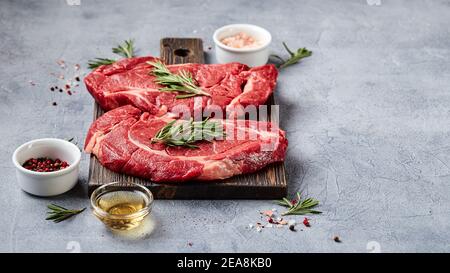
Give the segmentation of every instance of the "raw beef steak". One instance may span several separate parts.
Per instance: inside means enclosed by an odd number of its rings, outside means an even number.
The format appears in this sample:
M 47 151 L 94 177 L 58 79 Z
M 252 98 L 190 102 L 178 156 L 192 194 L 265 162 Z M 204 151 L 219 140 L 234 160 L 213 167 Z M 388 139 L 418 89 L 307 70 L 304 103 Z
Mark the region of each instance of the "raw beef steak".
M 153 68 L 147 61 L 155 62 L 159 59 L 152 57 L 136 57 L 121 60 L 113 64 L 101 66 L 89 74 L 84 80 L 88 90 L 99 104 L 102 109 L 106 111 L 125 105 L 132 105 L 151 114 L 160 116 L 172 111 L 176 106 L 183 105 L 192 112 L 196 108 L 204 109 L 218 106 L 221 110 L 232 109 L 237 106 L 258 105 L 264 104 L 274 89 L 278 73 L 274 65 L 268 65 L 252 68 L 240 63 L 218 64 L 192 64 L 168 65 L 169 70 L 174 73 L 180 70 L 189 71 L 200 87 L 212 96 L 199 96 L 182 99 L 175 99 L 177 93 L 169 92 L 162 92 L 158 90 L 161 86 L 154 82 L 155 77 L 149 74 Z
M 212 121 L 221 123 L 227 136 L 222 140 L 204 141 L 196 142 L 198 149 L 167 146 L 161 143 L 152 143 L 151 139 L 163 127 L 172 120 L 166 116 L 159 117 L 143 111 L 133 106 L 129 105 L 120 107 L 106 113 L 95 121 L 90 128 L 85 143 L 85 151 L 94 154 L 105 167 L 113 171 L 149 179 L 156 182 L 181 182 L 189 180 L 209 180 L 224 179 L 235 175 L 254 172 L 271 163 L 284 160 L 288 142 L 283 131 L 268 122 L 233 120 L 221 120 L 213 119 Z M 238 140 L 237 135 L 244 136 L 242 140 Z M 229 139 L 232 134 L 236 135 L 235 139 Z M 272 149 L 263 149 L 264 144 Z M 251 138 L 252 133 L 255 137 Z

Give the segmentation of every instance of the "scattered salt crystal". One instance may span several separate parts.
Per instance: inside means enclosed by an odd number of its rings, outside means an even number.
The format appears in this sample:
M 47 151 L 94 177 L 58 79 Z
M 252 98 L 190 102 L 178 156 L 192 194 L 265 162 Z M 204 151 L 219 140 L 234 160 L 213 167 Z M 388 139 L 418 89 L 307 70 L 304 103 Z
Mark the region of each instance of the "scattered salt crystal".
M 57 77 L 60 79 L 64 79 L 64 75 L 62 74 L 61 74 Z
M 282 228 L 284 226 L 282 224 L 278 224 L 277 226 L 278 228 Z
M 296 221 L 294 220 L 289 220 L 288 224 L 291 225 L 295 225 L 296 223 Z
M 29 79 L 29 84 L 33 86 L 37 85 L 36 84 L 34 81 L 30 80 Z
M 267 229 L 268 228 L 272 228 L 273 226 L 273 225 L 269 223 L 270 224 L 266 224 Z
M 74 67 L 74 68 L 77 72 L 80 68 L 80 65 L 79 64 L 75 64 Z
M 261 232 L 262 230 L 262 228 L 258 226 L 257 225 L 256 230 L 257 232 Z
M 254 226 L 253 224 L 249 224 L 248 226 L 251 230 Z
M 63 60 L 58 60 L 57 63 L 61 68 L 65 68 L 65 61 Z
M 274 213 L 273 212 L 272 210 L 267 210 L 263 212 L 263 215 L 265 215 L 269 217 L 272 217 Z

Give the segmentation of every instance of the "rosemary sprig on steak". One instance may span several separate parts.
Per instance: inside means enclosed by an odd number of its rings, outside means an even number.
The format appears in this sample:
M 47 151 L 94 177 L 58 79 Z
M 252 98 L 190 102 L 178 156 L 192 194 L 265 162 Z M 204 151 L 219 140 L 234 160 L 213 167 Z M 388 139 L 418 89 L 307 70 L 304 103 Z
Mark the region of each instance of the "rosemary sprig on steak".
M 130 58 L 135 56 L 134 53 L 135 55 L 134 43 L 132 39 L 128 39 L 130 40 L 125 40 L 123 44 L 118 46 L 114 48 L 112 48 L 112 53 L 116 54 L 125 58 Z M 88 61 L 88 66 L 90 69 L 94 69 L 102 65 L 107 65 L 115 63 L 117 60 L 113 59 L 103 58 L 96 58 Z
M 172 92 L 185 93 L 176 96 L 177 99 L 187 98 L 200 95 L 211 96 L 211 95 L 201 89 L 196 83 L 192 76 L 188 71 L 182 70 L 177 74 L 170 72 L 166 65 L 159 61 L 155 62 L 146 62 L 154 67 L 150 73 L 156 76 L 156 83 L 165 86 L 165 87 L 159 89 L 160 91 L 165 92 Z
M 45 219 L 47 220 L 51 220 L 56 223 L 58 223 L 67 219 L 84 211 L 86 209 L 84 208 L 80 210 L 70 210 L 55 204 L 51 204 L 47 206 L 50 211 L 47 212 L 49 216 Z
M 289 54 L 290 56 L 289 58 L 285 60 L 285 59 L 277 55 L 270 55 L 273 57 L 279 60 L 280 61 L 277 65 L 278 68 L 281 69 L 286 67 L 297 63 L 302 59 L 308 57 L 312 55 L 312 52 L 305 48 L 300 48 L 295 52 L 289 49 L 289 48 L 285 42 L 283 42 L 283 45 L 286 50 Z
M 313 208 L 319 204 L 319 201 L 312 198 L 308 198 L 304 200 L 301 200 L 300 192 L 295 195 L 298 198 L 291 200 L 286 199 L 288 198 L 284 198 L 281 200 L 276 201 L 277 204 L 288 208 L 289 209 L 285 212 L 281 214 L 284 215 L 302 215 L 310 213 L 311 214 L 319 214 L 323 212 L 315 210 L 311 209 Z
M 193 121 L 193 119 L 186 121 L 178 122 L 174 120 L 168 123 L 161 129 L 157 133 L 151 140 L 152 143 L 163 143 L 168 146 L 181 146 L 195 149 L 199 147 L 193 143 L 200 141 L 211 141 L 218 138 L 223 138 L 225 135 L 223 127 L 220 123 L 211 121 L 208 118 L 202 121 Z
M 88 62 L 88 66 L 90 69 L 94 69 L 102 65 L 107 65 L 112 64 L 116 62 L 116 60 L 104 58 L 96 58 L 92 60 L 89 60 Z

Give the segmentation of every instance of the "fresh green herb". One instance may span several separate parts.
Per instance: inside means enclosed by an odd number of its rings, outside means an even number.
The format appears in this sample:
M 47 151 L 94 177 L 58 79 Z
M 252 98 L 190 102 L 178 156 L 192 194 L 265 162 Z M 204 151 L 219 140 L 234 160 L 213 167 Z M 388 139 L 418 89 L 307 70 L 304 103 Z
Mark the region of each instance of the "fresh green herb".
M 116 62 L 116 60 L 104 58 L 94 58 L 96 59 L 90 60 L 88 62 L 88 66 L 90 69 L 94 69 L 98 67 L 103 65 L 107 65 L 112 64 Z
M 193 143 L 203 140 L 210 141 L 216 138 L 220 138 L 225 136 L 222 126 L 217 122 L 209 121 L 209 118 L 202 121 L 194 121 L 191 119 L 188 121 L 180 122 L 176 123 L 177 120 L 174 120 L 168 123 L 151 139 L 152 143 L 163 143 L 169 146 L 183 146 L 189 148 L 197 148 L 199 147 Z
M 192 76 L 188 71 L 182 70 L 177 74 L 175 74 L 169 71 L 166 65 L 159 61 L 157 62 L 146 62 L 154 67 L 150 73 L 156 76 L 156 83 L 165 86 L 165 87 L 159 89 L 160 91 L 165 92 L 173 92 L 186 93 L 175 97 L 179 99 L 187 98 L 199 95 L 212 96 L 207 93 L 197 86 L 195 81 Z
M 312 51 L 310 51 L 305 48 L 300 48 L 295 52 L 294 52 L 288 48 L 287 44 L 283 41 L 283 45 L 287 52 L 289 53 L 290 57 L 286 60 L 281 57 L 277 55 L 270 55 L 273 57 L 279 60 L 281 62 L 276 66 L 280 69 L 284 68 L 291 65 L 298 63 L 301 59 L 308 57 L 312 55 Z
M 276 201 L 277 204 L 288 208 L 289 209 L 285 212 L 281 214 L 284 215 L 302 215 L 310 213 L 313 214 L 319 214 L 323 212 L 315 210 L 311 209 L 320 204 L 318 203 L 320 202 L 312 198 L 308 198 L 304 200 L 301 200 L 301 199 L 300 193 L 295 194 L 297 198 L 291 201 L 286 198 L 284 198 L 281 200 Z
M 125 40 L 123 45 L 119 45 L 115 48 L 112 48 L 112 52 L 125 58 L 130 58 L 134 57 L 134 44 L 133 40 L 129 39 L 130 40 Z
M 135 53 L 134 44 L 133 40 L 129 39 L 130 40 L 125 40 L 123 44 L 118 46 L 114 48 L 112 48 L 112 53 L 116 54 L 125 58 L 130 58 L 136 56 L 134 55 Z M 90 69 L 94 69 L 102 65 L 107 65 L 115 63 L 117 60 L 113 59 L 103 58 L 96 58 L 88 61 L 88 66 Z
M 84 208 L 80 210 L 70 210 L 55 204 L 51 204 L 47 206 L 50 211 L 47 212 L 49 216 L 45 219 L 47 220 L 51 220 L 56 223 L 58 223 L 67 219 L 84 211 L 87 208 Z

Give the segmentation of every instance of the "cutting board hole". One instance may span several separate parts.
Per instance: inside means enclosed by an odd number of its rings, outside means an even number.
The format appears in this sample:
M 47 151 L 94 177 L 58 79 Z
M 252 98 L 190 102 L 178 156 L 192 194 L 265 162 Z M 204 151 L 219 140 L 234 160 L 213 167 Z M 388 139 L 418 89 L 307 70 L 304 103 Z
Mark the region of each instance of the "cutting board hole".
M 177 56 L 183 57 L 187 57 L 187 56 L 191 55 L 191 51 L 189 49 L 179 48 L 174 51 L 174 54 Z

